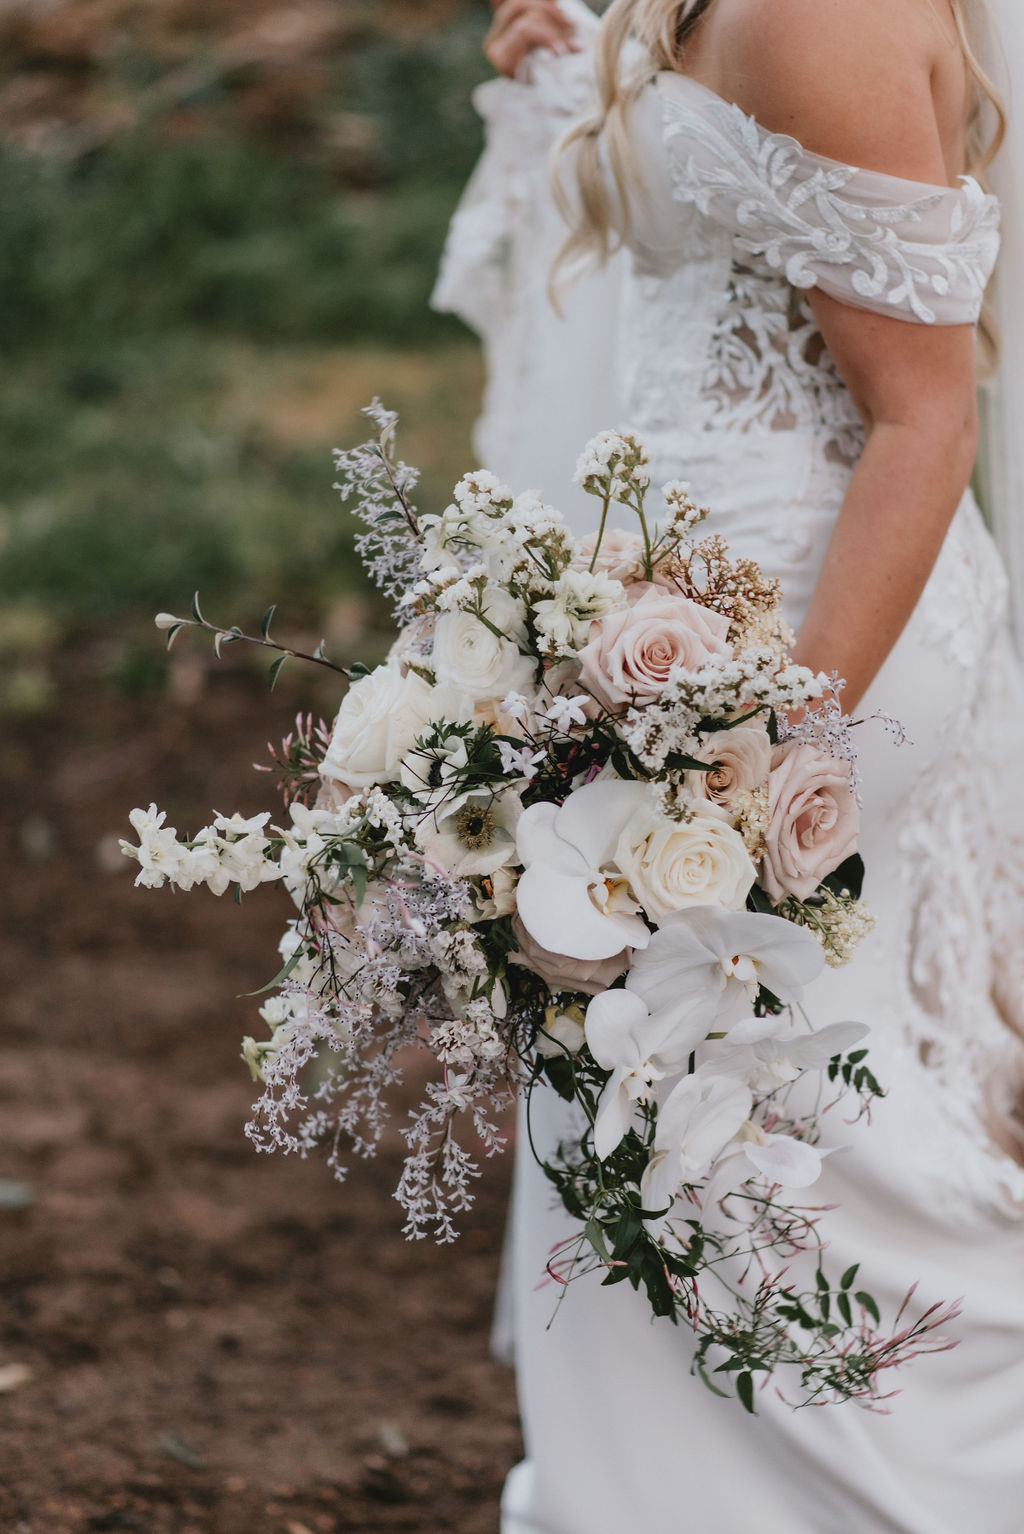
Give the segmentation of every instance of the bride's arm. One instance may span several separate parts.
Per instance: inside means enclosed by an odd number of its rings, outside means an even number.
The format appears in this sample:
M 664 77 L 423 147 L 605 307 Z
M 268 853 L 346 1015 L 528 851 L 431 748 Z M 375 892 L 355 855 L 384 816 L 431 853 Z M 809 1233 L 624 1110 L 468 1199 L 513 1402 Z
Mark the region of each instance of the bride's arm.
M 971 474 L 976 445 L 974 342 L 972 326 L 926 326 L 854 308 L 815 290 L 809 297 L 820 331 L 864 421 L 867 444 L 852 477 L 798 641 L 797 656 L 804 663 L 845 677 L 844 707 L 855 707 L 887 657 L 916 605 Z M 835 160 L 921 182 L 947 186 L 958 170 L 966 113 L 966 76 L 955 34 L 925 0 L 719 0 L 709 13 L 719 32 L 702 37 L 700 64 L 728 62 L 732 97 L 767 127 L 794 135 L 806 147 Z
M 810 299 L 822 334 L 866 424 L 866 447 L 853 473 L 798 640 L 796 659 L 817 669 L 838 672 L 848 683 L 841 698 L 846 711 L 855 708 L 898 639 L 921 594 L 971 474 L 977 443 L 973 326 L 928 327 L 879 316 L 816 293 Z

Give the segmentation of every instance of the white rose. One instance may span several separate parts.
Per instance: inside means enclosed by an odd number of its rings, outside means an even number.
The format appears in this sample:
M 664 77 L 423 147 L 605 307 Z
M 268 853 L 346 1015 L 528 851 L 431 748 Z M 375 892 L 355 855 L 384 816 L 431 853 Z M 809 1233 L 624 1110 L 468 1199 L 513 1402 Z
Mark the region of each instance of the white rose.
M 466 692 L 476 701 L 503 698 L 512 691 L 529 693 L 533 691 L 535 664 L 531 658 L 520 653 L 519 644 L 525 637 L 524 613 L 521 605 L 507 593 L 493 588 L 486 593 L 485 623 L 472 613 L 463 611 L 442 614 L 437 620 L 431 661 L 438 682 Z
M 449 690 L 434 688 L 414 671 L 403 676 L 399 664 L 393 659 L 353 684 L 345 696 L 335 722 L 330 745 L 320 769 L 323 778 L 337 780 L 354 789 L 397 778 L 401 761 L 427 724 L 436 718 L 461 718 L 459 701 Z
M 670 819 L 653 804 L 639 809 L 624 826 L 615 853 L 615 863 L 625 877 L 648 916 L 657 923 L 673 912 L 693 906 L 713 905 L 732 910 L 742 909 L 757 873 L 740 835 L 723 821 L 701 814 L 681 823 Z

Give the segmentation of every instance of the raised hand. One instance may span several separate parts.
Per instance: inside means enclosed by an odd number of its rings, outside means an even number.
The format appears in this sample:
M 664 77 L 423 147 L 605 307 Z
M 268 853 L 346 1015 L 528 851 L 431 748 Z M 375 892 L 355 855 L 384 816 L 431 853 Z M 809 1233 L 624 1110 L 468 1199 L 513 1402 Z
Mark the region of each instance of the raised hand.
M 492 0 L 495 12 L 495 18 L 484 44 L 484 51 L 490 63 L 499 73 L 512 77 L 530 52 L 537 48 L 548 49 L 558 54 L 576 51 L 573 23 L 560 10 L 556 0 Z

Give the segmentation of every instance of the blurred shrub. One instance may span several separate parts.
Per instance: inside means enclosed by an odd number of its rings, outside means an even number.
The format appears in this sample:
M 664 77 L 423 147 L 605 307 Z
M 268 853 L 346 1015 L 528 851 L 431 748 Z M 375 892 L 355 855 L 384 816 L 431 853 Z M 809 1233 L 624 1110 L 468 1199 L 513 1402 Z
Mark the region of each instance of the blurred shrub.
M 159 121 L 113 137 L 108 144 L 79 157 L 7 147 L 0 152 L 0 337 L 8 348 L 52 343 L 84 350 L 114 338 L 197 325 L 270 340 L 415 339 L 454 333 L 452 322 L 431 314 L 426 304 L 449 214 L 479 146 L 479 130 L 470 102 L 471 85 L 486 71 L 479 52 L 482 16 L 471 10 L 443 33 L 412 42 L 369 35 L 319 108 L 329 123 L 343 104 L 347 120 L 360 122 L 371 150 L 372 177 L 363 163 L 358 186 L 343 185 L 337 158 L 312 144 L 302 156 L 279 153 L 259 135 L 168 137 Z

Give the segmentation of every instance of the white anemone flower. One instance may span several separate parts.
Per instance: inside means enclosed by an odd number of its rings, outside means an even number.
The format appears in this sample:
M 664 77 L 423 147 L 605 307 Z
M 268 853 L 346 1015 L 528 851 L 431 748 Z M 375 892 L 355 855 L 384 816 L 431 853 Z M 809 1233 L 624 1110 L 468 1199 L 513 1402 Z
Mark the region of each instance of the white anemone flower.
M 514 791 L 497 795 L 485 790 L 465 793 L 436 808 L 416 825 L 416 840 L 426 857 L 457 877 L 492 876 L 512 859 L 516 850 L 516 824 L 522 811 L 521 801 Z
M 589 1003 L 585 1019 L 585 1036 L 590 1053 L 601 1067 L 612 1072 L 598 1100 L 594 1128 L 594 1146 L 599 1159 L 607 1159 L 630 1129 L 636 1104 L 653 1100 L 652 1084 L 683 1068 L 689 1051 L 687 1047 L 681 1055 L 675 1047 L 672 1032 L 652 1019 L 641 998 L 620 989 L 602 992 Z
M 700 1181 L 706 1175 L 749 1117 L 753 1102 L 751 1092 L 741 1083 L 699 1069 L 681 1079 L 659 1107 L 652 1154 L 641 1180 L 642 1207 L 651 1213 L 654 1227 L 665 1218 L 680 1188 Z
M 530 935 L 549 952 L 587 960 L 610 958 L 626 947 L 645 949 L 651 937 L 628 883 L 611 861 L 622 829 L 639 806 L 648 803 L 650 791 L 646 784 L 618 780 L 591 783 L 573 792 L 561 807 L 546 802 L 533 805 L 523 813 L 517 832 L 519 858 L 525 869 L 516 892 L 519 916 Z
M 653 1015 L 683 1030 L 688 1028 L 692 1049 L 713 1030 L 736 1021 L 750 1010 L 761 984 L 786 1004 L 799 1002 L 804 988 L 824 969 L 821 947 L 809 932 L 782 918 L 760 913 L 729 911 L 717 906 L 698 906 L 671 913 L 662 922 L 643 953 L 637 955 L 626 982 L 628 989 L 642 998 Z

